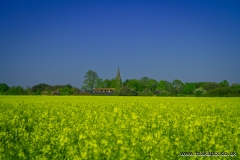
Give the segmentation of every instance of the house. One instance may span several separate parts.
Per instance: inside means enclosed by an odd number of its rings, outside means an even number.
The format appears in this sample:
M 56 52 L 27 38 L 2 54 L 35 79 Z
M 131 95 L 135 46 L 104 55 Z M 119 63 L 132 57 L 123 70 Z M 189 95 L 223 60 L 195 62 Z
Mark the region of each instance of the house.
M 52 95 L 60 95 L 60 90 L 58 89 L 54 91 L 52 91 Z
M 95 93 L 112 93 L 116 90 L 113 88 L 94 88 L 92 92 Z

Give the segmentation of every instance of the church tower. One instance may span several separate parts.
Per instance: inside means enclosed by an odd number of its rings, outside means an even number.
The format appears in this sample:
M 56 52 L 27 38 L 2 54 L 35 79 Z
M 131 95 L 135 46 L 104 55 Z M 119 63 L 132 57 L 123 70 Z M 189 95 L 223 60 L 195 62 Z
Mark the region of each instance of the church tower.
M 120 70 L 118 66 L 118 68 L 116 78 L 116 89 L 118 89 L 122 87 L 122 82 L 120 74 Z

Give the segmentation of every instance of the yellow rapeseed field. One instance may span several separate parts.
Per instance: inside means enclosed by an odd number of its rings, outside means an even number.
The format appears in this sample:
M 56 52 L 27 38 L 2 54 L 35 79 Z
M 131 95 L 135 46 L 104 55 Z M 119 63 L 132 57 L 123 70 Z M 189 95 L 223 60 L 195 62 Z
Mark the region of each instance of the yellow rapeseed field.
M 104 96 L 100 97 L 96 96 L 18 96 L 0 96 L 0 159 L 90 159 L 110 159 L 114 160 L 121 159 L 160 159 L 202 159 L 207 158 L 199 155 L 217 154 L 219 156 L 211 158 L 218 159 L 224 159 L 228 158 L 239 159 L 240 149 L 240 98 L 199 98 L 147 97 L 124 97 Z

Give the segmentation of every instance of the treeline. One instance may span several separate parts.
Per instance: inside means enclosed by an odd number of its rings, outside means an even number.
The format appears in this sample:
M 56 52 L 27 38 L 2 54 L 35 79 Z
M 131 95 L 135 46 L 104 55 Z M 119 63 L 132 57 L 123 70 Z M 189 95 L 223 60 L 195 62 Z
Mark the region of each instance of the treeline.
M 93 82 L 93 88 L 116 88 L 114 95 L 125 96 L 186 96 L 191 96 L 202 97 L 200 96 L 209 97 L 240 97 L 240 84 L 236 83 L 231 85 L 230 86 L 227 80 L 225 80 L 219 83 L 213 82 L 200 82 L 184 83 L 176 79 L 171 82 L 163 80 L 157 81 L 157 80 L 146 77 L 139 79 L 128 79 L 121 83 L 119 88 L 116 77 L 110 80 L 108 79 L 103 80 L 103 79 L 97 77 Z M 5 83 L 0 83 L 0 95 L 52 95 L 53 91 L 59 90 L 59 95 L 78 95 L 84 92 L 92 92 L 87 85 L 82 86 L 81 90 L 75 87 L 73 87 L 69 84 L 65 85 L 57 85 L 53 86 L 43 83 L 35 85 L 32 87 L 28 87 L 24 89 L 20 86 L 14 86 L 10 87 Z
M 53 86 L 46 84 L 43 83 L 35 85 L 32 87 L 28 87 L 25 89 L 24 89 L 20 86 L 16 86 L 10 87 L 5 83 L 1 83 L 0 86 L 0 95 L 52 95 L 52 92 L 56 90 L 59 90 L 60 95 L 78 95 L 80 91 L 80 89 L 73 87 L 69 84 L 65 85 L 57 85 Z
M 194 96 L 198 97 L 202 96 L 211 97 L 239 97 L 240 95 L 240 84 L 234 83 L 236 84 L 229 85 L 228 81 L 227 80 L 223 80 L 223 81 L 219 83 L 213 82 L 198 82 L 184 83 L 180 80 L 176 79 L 171 82 L 163 80 L 158 81 L 147 77 L 144 77 L 140 79 L 128 79 L 123 82 L 121 82 L 122 87 L 115 93 L 115 95 L 126 96 L 154 96 L 152 95 L 161 96 Z M 110 79 L 112 80 L 107 79 L 103 80 L 101 78 L 97 78 L 95 88 L 116 88 L 116 78 Z M 81 88 L 84 89 L 85 85 Z

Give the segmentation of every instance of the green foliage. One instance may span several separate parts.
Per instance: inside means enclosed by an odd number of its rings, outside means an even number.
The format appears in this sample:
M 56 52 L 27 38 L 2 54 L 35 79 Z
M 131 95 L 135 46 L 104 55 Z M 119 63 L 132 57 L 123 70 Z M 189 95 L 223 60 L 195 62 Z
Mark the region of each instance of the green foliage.
M 166 90 L 161 90 L 158 94 L 157 92 L 157 96 L 170 96 L 170 92 L 169 92 Z
M 96 84 L 95 88 L 104 88 L 104 84 L 102 78 L 97 78 L 96 80 Z
M 154 94 L 150 89 L 146 88 L 142 91 L 138 93 L 140 94 L 137 95 L 142 96 L 153 96 Z
M 183 88 L 182 91 L 183 94 L 189 94 L 190 95 L 194 93 L 194 91 L 198 86 L 198 84 L 196 83 L 185 83 Z
M 145 76 L 146 77 L 141 78 L 139 81 L 139 89 L 136 91 L 144 93 L 149 92 L 154 92 L 156 90 L 158 82 L 156 80 L 152 79 L 149 78 Z
M 110 82 L 110 88 L 116 88 L 117 81 L 116 78 L 112 78 Z
M 39 83 L 41 84 L 34 85 L 32 88 L 32 92 L 36 92 L 38 90 L 41 92 L 48 91 L 52 91 L 53 89 L 54 88 L 50 85 L 43 83 Z
M 240 153 L 240 146 L 239 142 L 240 130 L 239 112 L 240 98 L 171 98 L 149 97 L 76 97 L 72 96 L 60 97 L 46 96 L 42 97 L 32 96 L 14 96 L 12 97 L 0 96 L 0 159 L 98 159 L 165 159 L 169 160 L 174 159 L 182 159 L 180 152 L 194 152 L 198 151 L 221 152 L 233 152 Z M 208 157 L 194 157 L 191 159 L 203 159 Z M 231 159 L 238 159 L 237 157 L 227 157 Z M 215 159 L 225 159 L 226 157 L 219 157 Z
M 213 90 L 211 90 L 207 92 L 207 96 L 211 96 L 224 97 L 228 96 L 229 93 L 231 93 L 231 89 L 230 91 L 229 87 L 220 87 L 222 88 L 217 88 Z
M 237 83 L 233 83 L 231 86 L 231 88 L 240 88 L 240 84 Z
M 173 94 L 179 94 L 182 90 L 184 86 L 184 85 L 180 80 L 176 79 L 175 80 L 174 79 L 172 83 L 173 89 Z
M 36 90 L 38 91 L 34 92 L 34 95 L 41 95 L 41 91 L 40 90 Z
M 6 94 L 7 90 L 8 92 L 9 87 L 6 83 L 0 83 L 0 94 Z
M 25 91 L 27 95 L 32 95 L 32 88 L 30 87 L 26 87 Z
M 157 90 L 166 90 L 167 88 L 167 82 L 163 80 L 160 80 L 157 85 Z
M 213 90 L 217 88 L 220 88 L 220 85 L 218 83 L 212 82 L 208 82 L 203 85 L 203 89 L 207 90 L 208 91 Z
M 82 86 L 81 89 L 81 91 L 85 92 L 88 91 L 88 87 L 84 86 Z
M 66 86 L 66 87 L 61 88 L 60 91 L 60 95 L 72 95 L 73 93 L 72 92 L 72 88 Z
M 24 90 L 21 86 L 12 86 L 14 87 L 10 87 L 8 91 L 7 89 L 7 94 L 10 95 L 25 95 L 26 94 Z
M 106 78 L 103 82 L 103 88 L 111 88 L 111 80 L 107 79 Z
M 200 97 L 205 95 L 206 93 L 206 89 L 205 91 L 202 87 L 198 87 L 200 88 L 196 88 L 194 91 L 194 95 L 197 97 Z
M 130 81 L 127 79 L 123 82 L 123 86 L 127 86 L 125 85 Z
M 229 87 L 229 84 L 227 80 L 224 80 L 218 84 L 222 87 Z
M 96 82 L 96 81 L 98 77 L 97 73 L 91 70 L 90 70 L 88 71 L 87 71 L 84 77 L 84 79 L 85 79 L 83 83 L 84 83 L 86 88 L 90 90 L 93 90 L 94 86 L 95 88 Z
M 138 92 L 139 91 L 140 91 L 141 86 L 139 81 L 136 79 L 131 79 L 131 81 L 130 79 L 126 85 L 127 86 L 131 89 Z
M 75 87 L 72 87 L 71 90 L 72 95 L 78 95 L 80 91 L 81 90 Z

